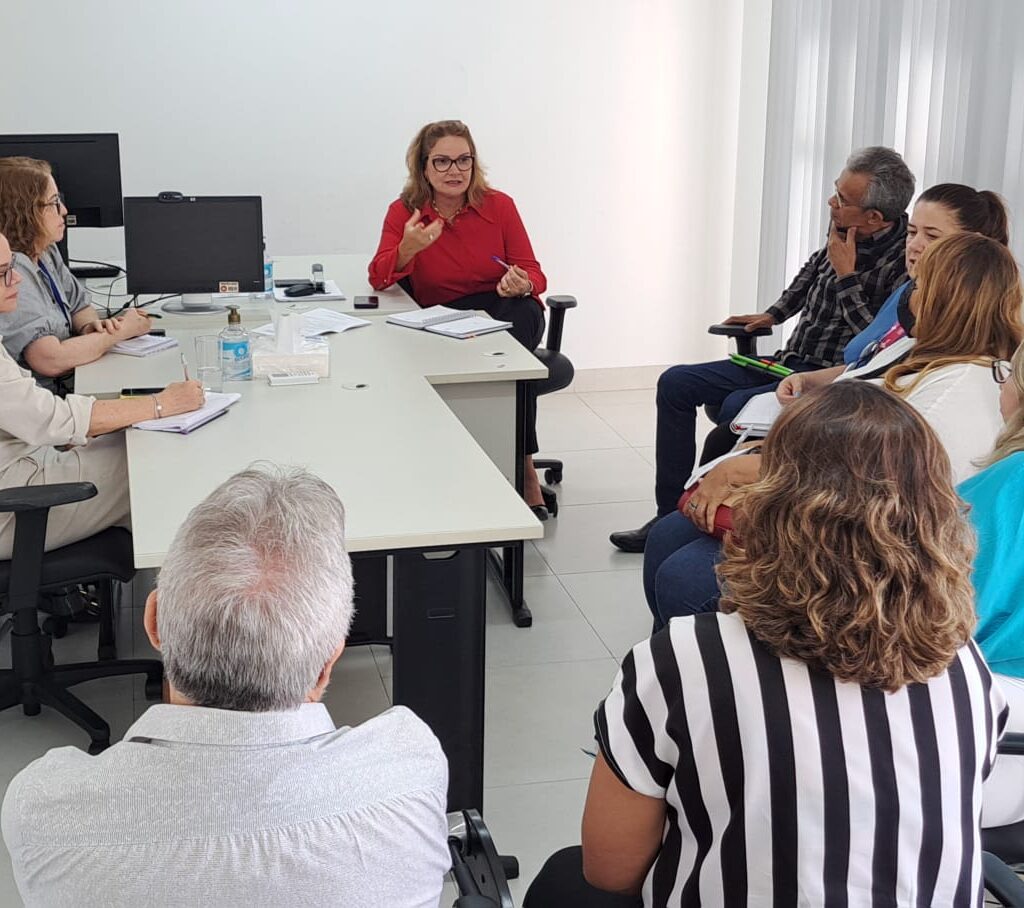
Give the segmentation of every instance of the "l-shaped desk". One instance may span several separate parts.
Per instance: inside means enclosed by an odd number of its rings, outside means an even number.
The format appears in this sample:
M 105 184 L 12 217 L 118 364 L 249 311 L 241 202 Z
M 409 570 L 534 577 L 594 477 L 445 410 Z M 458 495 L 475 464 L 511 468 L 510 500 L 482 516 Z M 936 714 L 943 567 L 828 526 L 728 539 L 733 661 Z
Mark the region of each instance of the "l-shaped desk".
M 482 805 L 486 549 L 542 536 L 541 526 L 515 490 L 517 401 L 524 381 L 546 377 L 546 368 L 504 331 L 463 341 L 388 324 L 383 316 L 369 315 L 370 325 L 330 336 L 330 377 L 315 385 L 270 387 L 264 379 L 224 384 L 243 396 L 225 415 L 189 435 L 128 430 L 127 449 L 136 567 L 159 568 L 175 533 L 190 509 L 233 473 L 258 460 L 304 466 L 331 484 L 346 507 L 346 545 L 356 565 L 357 603 L 364 625 L 384 635 L 390 558 L 395 703 L 408 705 L 430 724 L 441 741 L 450 763 L 449 808 L 454 809 Z M 191 358 L 193 337 L 220 331 L 224 315 L 167 316 L 161 323 L 182 347 L 143 358 L 109 355 L 76 371 L 76 393 L 115 397 L 123 387 L 157 387 L 182 378 L 180 352 Z M 351 311 L 351 296 L 367 292 L 364 257 L 319 257 L 349 298 L 338 303 L 297 303 Z M 268 301 L 255 301 L 241 308 L 249 328 L 269 321 Z M 398 289 L 389 292 L 384 313 L 415 305 Z

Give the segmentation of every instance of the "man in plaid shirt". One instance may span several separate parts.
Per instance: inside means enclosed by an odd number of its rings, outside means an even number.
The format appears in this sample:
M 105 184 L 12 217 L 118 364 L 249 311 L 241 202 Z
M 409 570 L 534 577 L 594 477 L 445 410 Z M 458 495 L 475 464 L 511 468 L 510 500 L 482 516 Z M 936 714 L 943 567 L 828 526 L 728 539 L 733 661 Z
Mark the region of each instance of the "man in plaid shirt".
M 855 335 L 867 327 L 892 291 L 906 280 L 905 251 L 908 206 L 913 194 L 915 179 L 900 155 L 892 149 L 875 146 L 854 151 L 835 184 L 835 191 L 829 199 L 831 222 L 827 245 L 813 254 L 775 304 L 764 313 L 730 317 L 725 324 L 742 324 L 749 331 L 772 327 L 799 313 L 799 321 L 786 346 L 773 357 L 791 370 L 808 371 L 842 363 L 844 346 Z M 723 360 L 693 365 L 673 366 L 660 376 L 657 393 L 656 482 L 657 516 L 639 529 L 612 533 L 609 539 L 621 550 L 642 553 L 650 527 L 661 517 L 675 510 L 686 479 L 694 468 L 697 407 L 704 405 L 719 407 L 719 423 L 730 422 L 751 396 L 773 390 L 778 381 L 766 382 L 767 374 Z

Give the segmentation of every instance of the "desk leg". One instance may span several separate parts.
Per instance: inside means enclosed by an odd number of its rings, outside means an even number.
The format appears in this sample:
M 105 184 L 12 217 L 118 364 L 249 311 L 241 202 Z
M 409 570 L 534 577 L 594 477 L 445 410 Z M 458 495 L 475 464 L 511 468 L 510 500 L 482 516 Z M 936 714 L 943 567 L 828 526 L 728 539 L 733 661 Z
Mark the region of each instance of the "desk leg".
M 348 637 L 348 645 L 387 644 L 387 555 L 373 555 L 365 556 L 357 554 L 352 556 L 353 577 L 355 582 L 355 599 L 354 604 L 356 611 Z
M 532 614 L 524 601 L 524 543 L 520 541 L 503 548 L 501 563 L 501 581 L 508 599 L 514 623 L 518 627 L 532 627 Z M 525 427 L 526 418 L 525 405 L 526 385 L 525 381 L 516 381 L 516 420 L 514 465 L 515 487 L 518 494 L 523 495 L 525 479 Z M 492 558 L 492 565 L 497 567 L 496 558 Z
M 484 687 L 486 596 L 485 549 L 470 547 L 441 558 L 415 553 L 394 554 L 393 599 L 393 632 L 394 702 L 411 708 L 430 726 L 439 739 L 450 764 L 448 811 L 469 808 L 482 809 L 483 787 Z

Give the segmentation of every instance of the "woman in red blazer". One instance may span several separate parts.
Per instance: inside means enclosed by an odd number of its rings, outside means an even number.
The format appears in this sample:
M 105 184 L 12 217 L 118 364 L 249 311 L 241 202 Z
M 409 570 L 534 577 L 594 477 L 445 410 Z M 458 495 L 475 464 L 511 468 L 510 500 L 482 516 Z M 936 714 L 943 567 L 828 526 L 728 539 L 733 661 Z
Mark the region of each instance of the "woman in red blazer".
M 369 266 L 369 281 L 374 288 L 383 289 L 401 280 L 421 307 L 442 304 L 451 308 L 486 311 L 491 317 L 513 323 L 510 333 L 531 352 L 540 343 L 544 328 L 544 311 L 540 296 L 547 284 L 512 198 L 488 185 L 469 130 L 461 121 L 451 120 L 424 125 L 410 145 L 406 157 L 409 175 L 401 196 L 389 206 L 377 251 Z M 524 498 L 541 520 L 548 518 L 532 456 L 538 449 L 536 433 L 536 395 L 533 383 L 527 383 Z

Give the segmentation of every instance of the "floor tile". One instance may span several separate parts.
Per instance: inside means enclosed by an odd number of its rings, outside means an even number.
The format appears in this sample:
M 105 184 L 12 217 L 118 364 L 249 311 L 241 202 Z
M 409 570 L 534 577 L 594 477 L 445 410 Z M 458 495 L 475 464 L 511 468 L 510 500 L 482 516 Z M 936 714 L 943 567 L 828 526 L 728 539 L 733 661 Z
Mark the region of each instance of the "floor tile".
M 538 413 L 537 430 L 541 453 L 553 451 L 585 450 L 621 447 L 628 443 L 593 411 L 574 395 L 553 405 L 549 403 L 547 395 L 538 399 Z
M 576 395 L 590 407 L 596 411 L 603 407 L 621 405 L 648 406 L 653 410 L 656 398 L 656 388 L 652 388 L 589 392 L 581 392 Z
M 534 617 L 532 628 L 519 628 L 514 625 L 502 593 L 493 589 L 488 597 L 487 656 L 486 665 L 492 667 L 598 659 L 607 659 L 610 653 L 557 578 L 553 576 L 525 578 L 524 597 Z
M 485 783 L 488 787 L 588 778 L 593 760 L 581 750 L 581 744 L 593 739 L 593 713 L 600 700 L 607 695 L 619 666 L 613 658 L 598 660 L 541 664 L 487 669 L 487 690 L 485 716 Z
M 649 446 L 655 444 L 656 412 L 653 403 L 639 405 L 627 404 L 601 405 L 593 411 L 619 435 L 632 446 Z
M 558 495 L 559 507 L 586 504 L 631 501 L 648 501 L 653 509 L 654 493 L 654 468 L 636 450 L 626 447 L 591 451 L 573 451 L 552 455 L 561 458 L 564 464 L 563 481 L 554 487 Z
M 632 571 L 567 574 L 561 578 L 561 582 L 605 645 L 616 659 L 621 660 L 636 643 L 650 636 L 652 628 L 652 617 L 643 596 L 641 570 Z
M 656 513 L 652 501 L 625 502 L 560 507 L 558 518 L 546 521 L 544 538 L 536 541 L 538 550 L 556 574 L 599 571 L 635 570 L 641 566 L 642 555 L 624 553 L 613 547 L 608 538 L 611 532 L 636 528 L 648 521 Z
M 653 446 L 644 446 L 633 448 L 640 456 L 652 466 L 656 466 L 656 447 L 652 445 Z
M 548 575 L 552 574 L 551 568 L 543 558 L 532 541 L 526 541 L 524 547 L 524 576 L 528 577 Z
M 519 861 L 520 877 L 509 883 L 515 905 L 520 905 L 529 886 L 548 857 L 560 848 L 580 843 L 582 813 L 588 785 L 588 779 L 510 786 L 485 790 L 484 816 L 499 853 L 514 855 Z

